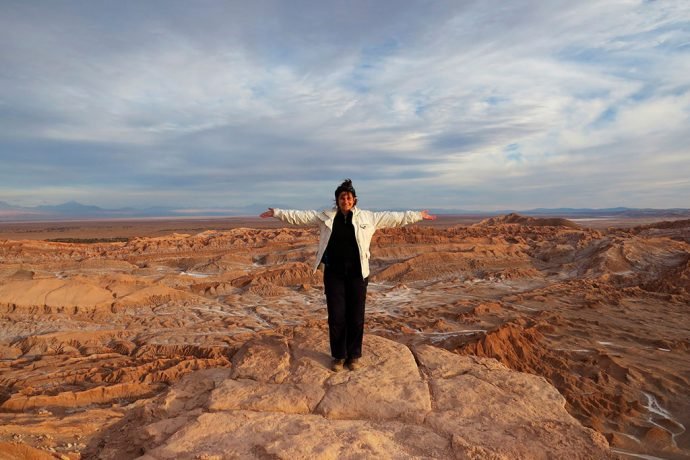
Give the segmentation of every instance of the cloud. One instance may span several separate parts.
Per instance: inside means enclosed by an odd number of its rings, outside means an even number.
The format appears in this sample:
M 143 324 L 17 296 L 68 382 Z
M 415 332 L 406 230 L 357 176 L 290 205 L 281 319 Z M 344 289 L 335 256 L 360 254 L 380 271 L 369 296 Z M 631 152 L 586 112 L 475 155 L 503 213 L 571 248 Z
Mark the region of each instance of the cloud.
M 613 2 L 470 1 L 466 2 L 206 2 L 192 6 L 184 2 L 148 2 L 115 7 L 91 2 L 10 4 L 0 20 L 0 117 L 1 197 L 28 204 L 76 199 L 103 206 L 170 204 L 193 207 L 238 207 L 250 202 L 292 201 L 298 207 L 326 203 L 339 180 L 351 176 L 372 197 L 363 201 L 378 207 L 520 208 L 557 206 L 640 205 L 659 207 L 685 206 L 690 187 L 682 173 L 690 167 L 688 117 L 690 110 L 690 5 L 683 1 L 643 2 L 621 0 Z

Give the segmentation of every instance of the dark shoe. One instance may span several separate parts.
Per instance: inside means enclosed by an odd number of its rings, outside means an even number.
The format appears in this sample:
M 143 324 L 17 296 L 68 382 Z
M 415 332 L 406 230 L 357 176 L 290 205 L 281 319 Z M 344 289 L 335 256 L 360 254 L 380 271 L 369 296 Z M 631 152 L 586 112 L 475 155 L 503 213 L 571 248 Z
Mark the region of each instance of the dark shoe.
M 348 368 L 352 371 L 353 371 L 362 367 L 361 363 L 359 362 L 359 358 L 352 358 L 347 360 L 346 364 Z
M 345 359 L 333 359 L 331 367 L 331 370 L 335 372 L 339 372 L 344 370 Z

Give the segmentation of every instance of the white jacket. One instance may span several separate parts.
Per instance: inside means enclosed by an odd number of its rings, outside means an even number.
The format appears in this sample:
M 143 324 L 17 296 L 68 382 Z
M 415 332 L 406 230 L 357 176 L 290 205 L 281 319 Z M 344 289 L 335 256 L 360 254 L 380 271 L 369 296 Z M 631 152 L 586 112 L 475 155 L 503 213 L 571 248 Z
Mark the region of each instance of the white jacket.
M 359 252 L 362 277 L 367 278 L 370 272 L 369 265 L 370 253 L 369 249 L 373 234 L 377 229 L 402 226 L 417 222 L 423 219 L 421 212 L 414 211 L 396 212 L 385 211 L 381 212 L 376 212 L 358 209 L 355 205 L 352 209 L 353 215 L 352 221 Z M 294 225 L 318 225 L 320 230 L 320 237 L 314 270 L 316 272 L 326 249 L 332 232 L 333 222 L 337 213 L 337 209 L 319 211 L 311 210 L 288 210 L 274 208 L 274 217 Z

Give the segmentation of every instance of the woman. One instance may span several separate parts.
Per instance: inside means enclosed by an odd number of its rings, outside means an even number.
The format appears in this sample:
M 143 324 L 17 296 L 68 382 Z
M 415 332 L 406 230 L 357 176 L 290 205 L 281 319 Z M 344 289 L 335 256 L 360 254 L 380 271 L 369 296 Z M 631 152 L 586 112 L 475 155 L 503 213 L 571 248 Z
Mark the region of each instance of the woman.
M 430 215 L 427 211 L 385 212 L 376 212 L 361 210 L 356 207 L 357 196 L 350 179 L 346 179 L 335 191 L 336 207 L 331 210 L 317 211 L 311 210 L 305 211 L 270 208 L 259 216 L 263 218 L 274 217 L 294 225 L 318 225 L 320 229 L 320 239 L 314 268 L 316 272 L 320 263 L 324 264 L 324 282 L 328 313 L 329 334 L 333 371 L 340 372 L 346 364 L 351 371 L 358 368 L 362 350 L 366 293 L 369 273 L 370 244 L 375 229 L 402 226 L 423 220 L 434 220 L 437 216 Z

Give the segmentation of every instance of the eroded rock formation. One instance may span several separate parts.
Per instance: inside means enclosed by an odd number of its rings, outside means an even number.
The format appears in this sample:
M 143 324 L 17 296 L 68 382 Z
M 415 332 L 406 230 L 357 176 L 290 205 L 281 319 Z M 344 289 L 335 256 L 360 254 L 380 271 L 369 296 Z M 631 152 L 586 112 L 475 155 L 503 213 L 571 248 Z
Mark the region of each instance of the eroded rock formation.
M 359 375 L 334 376 L 327 370 L 323 345 L 294 334 L 295 328 L 309 330 L 309 337 L 324 337 L 326 316 L 320 275 L 310 271 L 317 235 L 306 228 L 241 229 L 87 244 L 0 240 L 0 441 L 28 453 L 31 447 L 53 455 L 114 455 L 119 449 L 133 458 L 151 450 L 163 459 L 175 438 L 218 417 L 231 425 L 260 427 L 260 417 L 280 407 L 275 427 L 287 427 L 294 416 L 312 420 L 298 433 L 329 432 L 331 439 L 349 435 L 357 445 L 369 445 L 342 424 L 357 421 L 377 433 L 375 452 L 444 457 L 448 452 L 529 457 L 526 450 L 502 451 L 478 442 L 472 427 L 456 419 L 476 417 L 477 408 L 459 403 L 460 394 L 473 404 L 482 399 L 463 387 L 463 393 L 443 390 L 468 379 L 487 390 L 500 383 L 479 379 L 475 372 L 434 378 L 436 368 L 423 358 L 432 353 L 454 362 L 471 362 L 487 369 L 499 362 L 511 369 L 545 378 L 564 398 L 549 402 L 543 414 L 530 413 L 535 422 L 496 427 L 539 445 L 540 428 L 555 441 L 560 424 L 546 423 L 558 404 L 583 425 L 604 435 L 614 450 L 667 458 L 687 458 L 690 451 L 690 326 L 688 322 L 690 259 L 687 222 L 622 229 L 595 230 L 568 224 L 509 216 L 473 226 L 414 227 L 378 231 L 372 247 L 372 272 L 367 305 L 367 335 L 374 345 L 385 338 L 395 341 L 401 354 L 408 357 L 392 367 L 372 349 L 369 366 Z M 377 416 L 369 412 L 378 396 L 367 393 L 394 381 L 397 389 L 376 404 Z M 134 443 L 117 433 L 153 433 Z M 240 400 L 221 399 L 220 387 Z M 418 444 L 400 440 L 416 436 L 422 439 Z M 500 436 L 489 429 L 482 437 Z

